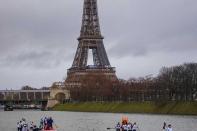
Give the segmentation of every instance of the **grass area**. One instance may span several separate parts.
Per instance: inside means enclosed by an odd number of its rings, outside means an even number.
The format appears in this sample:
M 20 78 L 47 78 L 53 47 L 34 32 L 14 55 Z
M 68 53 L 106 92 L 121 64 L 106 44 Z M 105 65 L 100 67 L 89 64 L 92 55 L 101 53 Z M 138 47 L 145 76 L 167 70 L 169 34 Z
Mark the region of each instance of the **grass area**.
M 158 105 L 157 105 L 153 102 L 141 102 L 123 103 L 98 103 L 88 102 L 86 103 L 74 103 L 62 104 L 56 105 L 53 109 L 53 110 L 58 111 L 70 111 L 89 112 L 102 112 L 121 113 L 144 113 L 163 114 L 170 114 L 189 115 L 197 115 L 197 102 L 170 102 L 166 104 Z

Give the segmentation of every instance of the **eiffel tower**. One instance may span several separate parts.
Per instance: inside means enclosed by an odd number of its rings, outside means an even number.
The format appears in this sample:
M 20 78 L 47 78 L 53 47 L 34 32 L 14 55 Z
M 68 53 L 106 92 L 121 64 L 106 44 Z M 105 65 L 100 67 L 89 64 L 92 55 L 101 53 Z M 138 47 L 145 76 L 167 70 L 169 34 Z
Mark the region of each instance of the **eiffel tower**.
M 81 77 L 81 76 L 93 73 L 96 74 L 104 74 L 109 78 L 113 80 L 117 79 L 116 75 L 115 74 L 115 68 L 111 66 L 109 61 L 107 55 L 103 42 L 104 37 L 101 34 L 99 20 L 97 4 L 97 0 L 84 0 L 83 14 L 82 19 L 82 24 L 79 38 L 78 39 L 79 42 L 75 56 L 72 66 L 69 70 L 68 68 L 66 83 L 69 83 L 78 82 Z M 88 57 L 89 51 L 91 51 L 93 58 L 93 65 L 87 65 L 88 61 Z

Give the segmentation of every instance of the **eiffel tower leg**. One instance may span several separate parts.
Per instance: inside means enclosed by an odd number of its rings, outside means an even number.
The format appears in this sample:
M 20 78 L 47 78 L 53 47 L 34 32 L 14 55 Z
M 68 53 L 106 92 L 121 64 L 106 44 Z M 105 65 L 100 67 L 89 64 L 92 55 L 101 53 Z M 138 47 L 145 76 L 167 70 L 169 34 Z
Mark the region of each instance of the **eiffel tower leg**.
M 93 50 L 92 48 L 93 60 L 95 66 L 100 66 L 102 64 L 98 61 L 100 61 L 99 58 L 97 48 L 94 48 Z
M 88 50 L 90 50 L 86 47 L 82 49 L 81 60 L 82 60 L 81 63 L 82 61 L 81 65 L 80 63 L 81 67 L 86 68 L 87 64 L 88 56 Z
M 81 49 L 79 44 L 75 55 L 75 56 L 72 66 L 72 68 L 78 67 L 79 66 L 78 63 L 80 59 L 80 55 Z

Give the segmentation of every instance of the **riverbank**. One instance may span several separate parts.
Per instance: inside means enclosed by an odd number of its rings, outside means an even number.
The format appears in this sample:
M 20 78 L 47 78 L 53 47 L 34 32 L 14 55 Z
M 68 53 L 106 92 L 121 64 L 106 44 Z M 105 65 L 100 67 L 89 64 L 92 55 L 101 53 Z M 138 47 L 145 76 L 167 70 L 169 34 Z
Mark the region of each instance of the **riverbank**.
M 161 114 L 167 114 L 186 115 L 197 115 L 197 102 L 170 102 L 166 104 L 156 104 L 153 102 L 141 102 L 123 103 L 94 103 L 88 102 L 86 103 L 75 103 L 59 104 L 54 107 L 53 110 L 58 111 L 69 111 L 88 112 L 102 112 L 121 113 L 142 113 Z

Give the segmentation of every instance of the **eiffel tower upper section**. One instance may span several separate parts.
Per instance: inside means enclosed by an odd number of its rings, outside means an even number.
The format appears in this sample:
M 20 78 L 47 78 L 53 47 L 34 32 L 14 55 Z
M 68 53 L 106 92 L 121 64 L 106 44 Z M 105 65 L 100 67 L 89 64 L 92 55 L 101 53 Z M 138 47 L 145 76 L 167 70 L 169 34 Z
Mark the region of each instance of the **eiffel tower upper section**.
M 88 65 L 87 65 L 89 50 L 93 51 L 92 52 L 93 60 L 94 65 L 92 65 L 92 68 L 103 69 L 110 68 L 111 66 L 109 61 L 107 55 L 103 42 L 103 38 L 101 34 L 99 22 L 98 11 L 97 4 L 97 0 L 84 0 L 83 15 L 82 20 L 82 24 L 79 38 L 78 39 L 79 43 L 71 69 L 73 70 L 86 69 L 90 66 Z
M 103 36 L 102 38 L 100 29 L 99 20 L 97 4 L 97 0 L 84 0 L 83 15 L 82 22 L 81 31 L 79 39 L 88 38 L 98 38 L 103 39 Z

